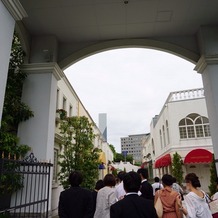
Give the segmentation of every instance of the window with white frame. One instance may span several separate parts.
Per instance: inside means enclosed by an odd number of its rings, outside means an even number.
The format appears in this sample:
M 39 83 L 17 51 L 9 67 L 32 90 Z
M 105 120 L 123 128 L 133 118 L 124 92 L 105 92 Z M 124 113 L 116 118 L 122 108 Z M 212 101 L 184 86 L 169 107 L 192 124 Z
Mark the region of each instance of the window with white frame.
M 66 110 L 66 104 L 67 100 L 64 96 L 63 99 L 63 100 L 62 104 L 63 102 L 62 109 Z
M 170 140 L 169 131 L 169 127 L 167 119 L 166 121 L 166 125 L 167 139 L 167 144 L 170 144 Z
M 196 138 L 210 137 L 211 135 L 210 130 L 209 119 L 198 114 L 192 113 L 194 114 L 189 114 L 186 118 L 182 119 L 179 123 L 179 127 L 180 137 L 181 139 Z
M 152 151 L 155 156 L 155 149 L 154 140 L 152 138 Z
M 56 98 L 56 109 L 60 108 L 59 107 L 59 97 L 60 93 L 59 89 L 57 89 Z
M 72 117 L 73 113 L 73 108 L 71 104 L 69 107 L 69 117 Z
M 58 154 L 58 149 L 54 148 L 54 153 L 53 168 L 53 183 L 57 183 L 58 179 L 58 158 L 59 152 Z
M 163 124 L 162 128 L 163 138 L 163 146 L 166 147 L 166 139 L 165 128 Z
M 160 139 L 161 149 L 163 148 L 163 144 L 162 135 L 162 131 L 161 130 L 159 131 L 160 135 Z

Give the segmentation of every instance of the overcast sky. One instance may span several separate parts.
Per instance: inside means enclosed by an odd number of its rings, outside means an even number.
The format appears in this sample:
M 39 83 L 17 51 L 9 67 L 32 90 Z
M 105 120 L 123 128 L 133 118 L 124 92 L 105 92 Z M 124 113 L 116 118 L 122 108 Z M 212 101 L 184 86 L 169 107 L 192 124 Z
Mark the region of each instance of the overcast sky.
M 98 113 L 107 113 L 108 127 L 108 142 L 114 145 L 117 151 L 120 152 L 120 137 L 124 137 L 133 134 L 148 133 L 150 124 L 152 117 L 160 112 L 170 92 L 175 91 L 203 87 L 202 82 L 201 75 L 195 72 L 193 64 L 176 56 L 163 52 L 147 49 L 127 49 L 121 49 L 104 52 L 89 57 L 78 62 L 67 69 L 65 73 L 83 103 L 96 123 L 98 125 Z

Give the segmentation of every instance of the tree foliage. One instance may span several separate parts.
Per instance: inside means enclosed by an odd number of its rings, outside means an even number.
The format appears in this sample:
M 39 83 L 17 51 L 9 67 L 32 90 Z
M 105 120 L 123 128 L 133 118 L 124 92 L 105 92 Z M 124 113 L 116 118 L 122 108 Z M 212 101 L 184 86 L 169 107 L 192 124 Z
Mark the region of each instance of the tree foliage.
M 116 153 L 116 157 L 114 159 L 115 162 L 125 161 L 125 159 L 124 155 L 120 153 Z M 126 157 L 126 161 L 129 162 L 131 162 L 132 164 L 133 160 L 133 156 L 131 155 L 127 155 Z
M 110 144 L 109 144 L 109 146 L 114 156 L 114 159 L 116 159 L 116 153 L 117 155 L 114 145 Z
M 172 175 L 176 178 L 178 183 L 181 185 L 183 180 L 183 172 L 182 168 L 183 162 L 181 157 L 177 152 L 173 155 L 172 170 Z
M 74 170 L 80 171 L 83 175 L 84 179 L 83 180 L 82 186 L 88 188 L 93 188 L 98 177 L 99 155 L 99 149 L 94 149 L 93 140 L 95 136 L 93 132 L 92 125 L 87 118 L 83 116 L 84 117 L 67 117 L 61 120 L 60 128 L 62 139 L 63 153 L 59 155 L 60 159 L 59 163 L 60 167 L 60 171 L 58 175 L 60 180 L 61 184 L 66 190 L 70 185 L 68 181 L 69 174 Z
M 208 186 L 210 191 L 211 196 L 212 195 L 216 193 L 217 189 L 217 184 L 216 182 L 217 178 L 217 174 L 215 162 L 215 158 L 213 154 L 213 160 L 210 167 L 210 185 Z
M 10 63 L 9 61 L 9 66 L 7 82 L 2 116 L 0 134 L 0 151 L 7 155 L 7 154 L 19 156 L 24 156 L 30 147 L 23 145 L 17 146 L 19 142 L 19 138 L 17 136 L 17 132 L 19 123 L 27 120 L 32 117 L 33 117 L 33 113 L 29 107 L 29 106 L 24 103 L 21 99 L 22 95 L 23 84 L 27 76 L 20 68 L 24 61 L 24 53 L 20 42 L 18 36 L 14 34 L 12 45 Z
M 14 159 L 21 158 L 25 156 L 30 149 L 30 147 L 26 145 L 19 145 L 19 139 L 17 133 L 19 123 L 27 120 L 33 116 L 33 113 L 29 107 L 21 101 L 22 94 L 23 84 L 27 76 L 20 68 L 24 61 L 24 53 L 20 42 L 18 36 L 14 34 L 12 45 L 11 54 L 9 65 L 8 75 L 5 93 L 5 97 L 4 101 L 2 118 L 1 122 L 0 137 L 0 157 Z M 10 174 L 6 174 L 0 168 L 0 195 L 9 194 L 15 192 L 23 187 L 23 175 L 18 173 L 20 166 L 15 161 L 14 163 L 6 162 L 4 165 L 5 172 L 10 171 Z

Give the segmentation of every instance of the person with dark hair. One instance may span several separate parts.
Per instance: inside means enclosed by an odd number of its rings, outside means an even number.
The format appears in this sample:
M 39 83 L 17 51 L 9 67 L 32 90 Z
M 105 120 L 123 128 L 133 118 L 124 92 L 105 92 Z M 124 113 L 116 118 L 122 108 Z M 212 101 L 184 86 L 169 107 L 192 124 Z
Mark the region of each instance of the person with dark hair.
M 115 193 L 117 200 L 121 200 L 123 197 L 124 199 L 124 197 L 126 193 L 124 189 L 123 183 L 123 179 L 126 173 L 124 171 L 120 171 L 122 172 L 119 172 L 117 176 L 120 182 L 115 188 Z
M 152 184 L 153 192 L 153 196 L 155 196 L 156 191 L 163 189 L 163 186 L 160 182 L 160 181 L 159 177 L 155 177 L 154 179 L 154 183 Z
M 146 199 L 153 200 L 154 200 L 153 191 L 153 189 L 151 185 L 148 181 L 147 178 L 148 180 L 148 170 L 144 168 L 139 168 L 141 169 L 138 169 L 137 173 L 140 175 L 141 179 L 141 185 L 139 195 L 144 198 Z
M 116 202 L 115 189 L 114 187 L 116 183 L 115 178 L 112 174 L 107 174 L 104 178 L 103 183 L 104 181 L 104 187 L 98 191 L 96 204 L 96 208 L 94 216 L 94 218 L 110 218 L 110 206 Z
M 128 172 L 123 179 L 124 188 L 127 194 L 126 194 L 125 198 L 124 198 L 113 205 L 111 207 L 110 212 L 111 218 L 157 218 L 156 210 L 155 209 L 152 201 L 142 198 L 138 196 L 138 192 L 141 184 L 141 179 L 139 175 L 135 172 Z
M 212 215 L 207 202 L 207 198 L 208 198 L 205 192 L 200 189 L 201 185 L 198 176 L 194 173 L 190 173 L 185 176 L 186 185 L 186 189 L 190 192 L 184 197 L 184 201 L 185 207 L 182 206 L 181 198 L 179 198 L 178 204 L 180 208 L 180 209 L 186 217 L 191 218 L 212 218 Z
M 71 187 L 61 192 L 59 200 L 58 213 L 60 218 L 71 218 L 75 217 L 86 218 L 92 218 L 93 216 L 93 200 L 91 191 L 81 188 L 80 185 L 82 182 L 83 178 L 81 173 L 77 171 L 73 171 L 69 176 L 69 182 L 71 185 Z
M 162 203 L 163 207 L 163 218 L 181 218 L 182 216 L 181 211 L 180 213 L 179 207 L 177 203 L 177 196 L 179 196 L 180 195 L 176 192 L 172 190 L 173 178 L 171 175 L 165 174 L 162 178 L 162 182 L 164 187 L 162 190 L 158 190 L 155 195 L 155 201 L 154 199 L 155 204 L 158 198 L 159 197 Z
M 103 180 L 98 180 L 96 183 L 94 191 L 92 192 L 93 200 L 93 208 L 94 206 L 93 217 L 96 209 L 96 203 L 98 191 L 104 187 L 104 183 Z

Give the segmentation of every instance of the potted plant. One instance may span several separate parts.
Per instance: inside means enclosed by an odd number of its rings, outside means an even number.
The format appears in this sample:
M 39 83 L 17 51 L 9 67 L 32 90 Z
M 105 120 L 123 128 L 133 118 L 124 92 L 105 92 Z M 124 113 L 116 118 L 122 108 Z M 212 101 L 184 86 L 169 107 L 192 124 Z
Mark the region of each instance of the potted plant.
M 63 120 L 67 117 L 67 112 L 63 109 L 57 109 L 57 111 L 56 111 L 59 115 L 60 119 Z

